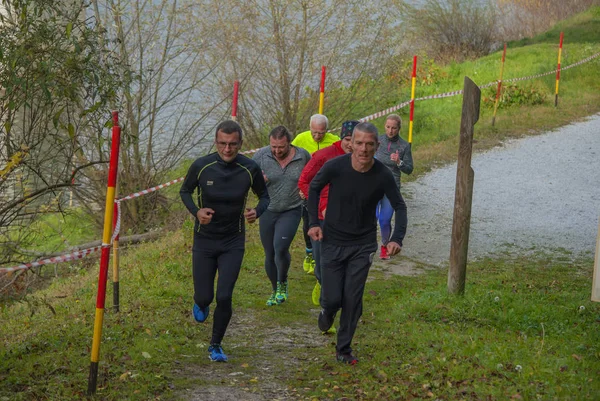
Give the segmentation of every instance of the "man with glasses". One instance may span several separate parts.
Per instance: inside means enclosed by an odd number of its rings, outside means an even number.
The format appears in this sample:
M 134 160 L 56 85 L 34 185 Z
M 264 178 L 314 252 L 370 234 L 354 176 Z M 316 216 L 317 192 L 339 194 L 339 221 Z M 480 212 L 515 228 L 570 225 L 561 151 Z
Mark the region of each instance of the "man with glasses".
M 208 318 L 209 306 L 214 297 L 214 287 L 215 277 L 218 271 L 216 298 L 211 344 L 208 350 L 210 360 L 220 362 L 227 362 L 227 357 L 220 346 L 232 315 L 232 295 L 240 270 L 245 248 L 245 220 L 252 224 L 268 207 L 269 197 L 261 169 L 253 160 L 238 154 L 242 143 L 242 129 L 235 121 L 224 121 L 217 126 L 215 137 L 216 152 L 199 158 L 192 163 L 180 190 L 180 196 L 185 206 L 195 218 L 194 235 L 192 253 L 192 265 L 194 288 L 194 298 L 193 315 L 196 321 L 203 322 Z M 250 188 L 258 196 L 258 204 L 253 208 L 247 208 L 246 204 Z M 197 206 L 193 199 L 193 191 L 197 191 Z
M 310 117 L 310 130 L 298 134 L 293 140 L 292 145 L 305 149 L 310 155 L 319 150 L 327 147 L 340 140 L 338 136 L 327 132 L 328 126 L 328 121 L 327 117 L 321 114 L 316 114 Z M 306 256 L 303 265 L 304 270 L 309 274 L 314 274 L 315 263 L 311 240 L 307 233 L 308 231 L 308 214 L 306 204 L 303 208 L 303 232 L 306 248 Z

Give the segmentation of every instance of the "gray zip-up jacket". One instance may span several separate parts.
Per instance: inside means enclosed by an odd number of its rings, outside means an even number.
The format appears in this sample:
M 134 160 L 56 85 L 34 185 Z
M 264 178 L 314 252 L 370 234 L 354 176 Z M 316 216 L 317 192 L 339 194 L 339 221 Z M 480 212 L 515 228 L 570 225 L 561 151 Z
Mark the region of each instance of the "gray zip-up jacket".
M 283 168 L 272 154 L 270 146 L 260 148 L 254 155 L 253 160 L 259 165 L 267 179 L 266 183 L 270 199 L 268 210 L 274 212 L 283 212 L 294 208 L 300 206 L 303 202 L 299 195 L 298 184 L 299 178 L 304 167 L 310 159 L 310 154 L 305 150 L 292 145 L 296 152 L 292 160 Z
M 376 153 L 375 157 L 390 169 L 399 188 L 400 188 L 401 177 L 401 173 L 409 175 L 413 170 L 413 162 L 410 144 L 398 135 L 391 139 L 389 139 L 385 134 L 379 136 L 379 147 Z M 398 152 L 400 162 L 398 164 L 391 160 L 391 154 L 395 153 Z

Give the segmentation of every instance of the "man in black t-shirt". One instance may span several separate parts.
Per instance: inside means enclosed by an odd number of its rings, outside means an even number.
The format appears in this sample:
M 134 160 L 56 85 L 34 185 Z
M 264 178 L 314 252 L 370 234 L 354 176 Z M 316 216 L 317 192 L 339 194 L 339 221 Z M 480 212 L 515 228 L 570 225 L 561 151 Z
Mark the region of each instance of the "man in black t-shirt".
M 321 304 L 322 310 L 319 315 L 318 326 L 321 331 L 327 331 L 333 324 L 336 313 L 341 308 L 340 323 L 337 340 L 336 353 L 338 361 L 354 365 L 359 361 L 352 354 L 351 342 L 359 319 L 362 313 L 362 299 L 366 281 L 377 247 L 377 230 L 376 207 L 385 194 L 396 213 L 394 231 L 387 245 L 387 254 L 394 255 L 400 252 L 407 225 L 407 215 L 406 206 L 390 170 L 374 157 L 378 144 L 378 131 L 373 124 L 362 122 L 355 127 L 352 136 L 352 153 L 327 161 L 310 184 L 308 209 L 310 221 L 309 234 L 314 241 L 322 241 L 321 268 L 321 279 L 322 283 Z M 319 226 L 318 217 L 319 192 L 328 184 L 330 185 L 327 213 L 324 222 L 323 229 Z
M 256 162 L 238 153 L 242 143 L 242 129 L 236 122 L 229 120 L 217 125 L 215 137 L 216 152 L 197 159 L 190 167 L 180 190 L 180 196 L 185 206 L 195 218 L 194 235 L 192 253 L 192 266 L 194 286 L 194 296 L 193 315 L 196 321 L 203 322 L 208 318 L 209 306 L 214 297 L 214 284 L 217 273 L 216 306 L 213 318 L 213 327 L 211 344 L 208 350 L 210 360 L 217 362 L 227 362 L 227 357 L 220 346 L 232 315 L 232 295 L 240 270 L 245 248 L 245 220 L 251 224 L 267 209 L 269 198 L 262 172 Z M 255 208 L 246 207 L 249 189 L 260 198 Z M 197 191 L 197 206 L 192 197 Z

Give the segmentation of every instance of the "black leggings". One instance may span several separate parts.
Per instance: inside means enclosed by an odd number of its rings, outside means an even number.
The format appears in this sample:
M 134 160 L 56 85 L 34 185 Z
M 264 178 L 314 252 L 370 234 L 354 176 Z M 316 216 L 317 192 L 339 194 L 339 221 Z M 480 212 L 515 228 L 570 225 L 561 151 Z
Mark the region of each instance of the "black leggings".
M 291 256 L 289 250 L 291 244 L 297 231 L 301 216 L 301 206 L 298 207 L 287 211 L 278 213 L 267 210 L 261 216 L 259 220 L 260 232 L 260 237 L 265 253 L 265 270 L 272 285 L 273 291 L 276 291 L 277 282 L 286 282 L 291 261 Z
M 310 236 L 308 235 L 309 225 L 309 219 L 307 206 L 305 201 L 302 207 L 303 232 L 304 239 L 306 248 L 312 250 L 312 244 Z
M 214 283 L 217 270 L 218 274 L 216 297 L 216 306 L 213 318 L 213 328 L 211 344 L 220 344 L 224 336 L 232 315 L 232 295 L 241 267 L 244 254 L 245 238 L 244 234 L 237 234 L 224 239 L 211 239 L 194 235 L 193 260 L 194 302 L 201 308 L 208 307 L 214 298 Z

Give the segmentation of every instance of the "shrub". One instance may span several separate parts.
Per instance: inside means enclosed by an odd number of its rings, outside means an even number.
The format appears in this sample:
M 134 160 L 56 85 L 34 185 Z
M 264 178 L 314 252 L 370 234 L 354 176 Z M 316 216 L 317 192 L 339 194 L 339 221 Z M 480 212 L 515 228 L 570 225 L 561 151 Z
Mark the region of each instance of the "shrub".
M 498 108 L 507 108 L 512 106 L 533 105 L 543 104 L 545 102 L 546 96 L 542 90 L 534 86 L 520 87 L 516 84 L 503 85 L 498 105 Z M 495 102 L 497 87 L 492 87 L 485 90 L 482 97 L 482 102 L 485 108 L 493 108 Z

